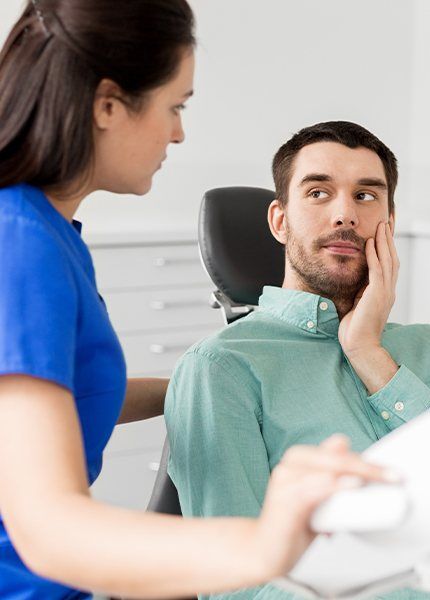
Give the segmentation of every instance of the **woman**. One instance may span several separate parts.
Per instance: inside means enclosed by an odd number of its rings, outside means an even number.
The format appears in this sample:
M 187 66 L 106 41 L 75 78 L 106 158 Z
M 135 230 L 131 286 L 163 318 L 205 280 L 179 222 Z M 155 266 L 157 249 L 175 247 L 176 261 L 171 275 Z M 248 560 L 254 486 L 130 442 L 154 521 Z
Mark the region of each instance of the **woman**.
M 382 470 L 365 464 L 349 451 L 346 440 L 336 437 L 316 448 L 291 449 L 273 473 L 261 519 L 188 520 L 110 507 L 93 500 L 88 489 L 100 472 L 103 450 L 115 424 L 162 414 L 165 380 L 127 380 L 123 356 L 96 287 L 92 262 L 73 216 L 84 197 L 98 188 L 119 193 L 145 194 L 150 188 L 152 177 L 166 157 L 167 145 L 184 141 L 180 112 L 193 87 L 193 14 L 184 0 L 42 0 L 29 3 L 12 31 L 0 56 L 0 497 L 0 598 L 89 599 L 89 590 L 115 595 L 157 598 L 253 586 L 288 571 L 313 538 L 307 522 L 312 509 L 339 487 L 340 475 L 357 475 L 365 479 L 382 479 Z

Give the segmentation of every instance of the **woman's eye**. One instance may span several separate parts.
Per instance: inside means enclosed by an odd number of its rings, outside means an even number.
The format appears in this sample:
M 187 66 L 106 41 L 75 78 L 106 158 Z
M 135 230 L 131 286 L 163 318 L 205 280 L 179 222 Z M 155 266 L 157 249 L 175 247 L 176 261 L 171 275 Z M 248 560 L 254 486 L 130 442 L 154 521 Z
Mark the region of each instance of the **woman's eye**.
M 375 200 L 375 195 L 374 195 L 371 193 L 366 192 L 362 192 L 358 194 L 357 195 L 357 199 L 363 201 L 371 201 Z
M 324 191 L 320 190 L 312 190 L 309 194 L 309 196 L 315 199 L 321 199 L 326 198 L 328 197 L 328 193 Z
M 186 105 L 185 104 L 181 104 L 174 107 L 173 108 L 174 113 L 177 114 L 178 114 L 182 111 L 186 109 Z

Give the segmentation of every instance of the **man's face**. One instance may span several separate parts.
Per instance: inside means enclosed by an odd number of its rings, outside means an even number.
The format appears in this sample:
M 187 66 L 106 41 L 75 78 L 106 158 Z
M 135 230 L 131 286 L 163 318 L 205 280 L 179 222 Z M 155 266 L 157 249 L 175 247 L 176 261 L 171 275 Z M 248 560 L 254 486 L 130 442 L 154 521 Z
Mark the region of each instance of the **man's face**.
M 288 192 L 288 201 L 285 211 L 286 245 L 286 260 L 306 290 L 331 298 L 352 298 L 367 283 L 368 271 L 364 247 L 367 239 L 375 236 L 378 223 L 389 221 L 387 182 L 382 162 L 376 153 L 363 147 L 352 149 L 336 142 L 319 142 L 303 147 L 296 157 Z

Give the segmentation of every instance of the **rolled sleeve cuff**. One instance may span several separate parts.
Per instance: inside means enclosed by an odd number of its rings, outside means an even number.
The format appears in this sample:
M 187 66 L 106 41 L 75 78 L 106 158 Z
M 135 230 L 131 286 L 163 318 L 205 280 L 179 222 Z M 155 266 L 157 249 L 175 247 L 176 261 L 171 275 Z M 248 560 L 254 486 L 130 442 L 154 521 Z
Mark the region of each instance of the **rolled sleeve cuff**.
M 372 407 L 384 420 L 389 429 L 394 429 L 419 415 L 430 408 L 430 390 L 428 386 L 404 365 L 401 365 L 398 371 L 386 385 L 374 394 L 367 398 Z

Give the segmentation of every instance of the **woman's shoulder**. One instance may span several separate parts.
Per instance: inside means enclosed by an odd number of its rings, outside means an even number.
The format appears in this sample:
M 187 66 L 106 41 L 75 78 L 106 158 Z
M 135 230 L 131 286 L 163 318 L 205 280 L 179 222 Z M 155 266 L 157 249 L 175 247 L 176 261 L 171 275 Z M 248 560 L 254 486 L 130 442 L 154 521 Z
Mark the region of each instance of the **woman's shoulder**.
M 36 188 L 22 184 L 15 186 L 0 188 L 0 268 L 4 271 L 8 264 L 13 264 L 16 271 L 40 268 L 41 272 L 48 267 L 56 264 L 58 268 L 67 268 L 68 261 L 59 233 L 46 216 L 37 201 L 37 195 L 42 193 Z
M 37 189 L 26 184 L 16 184 L 16 185 L 0 188 L 0 208 L 1 222 L 14 220 L 15 221 L 19 220 L 36 225 L 41 223 L 40 213 L 36 210 L 34 205 L 31 200 L 39 193 Z

